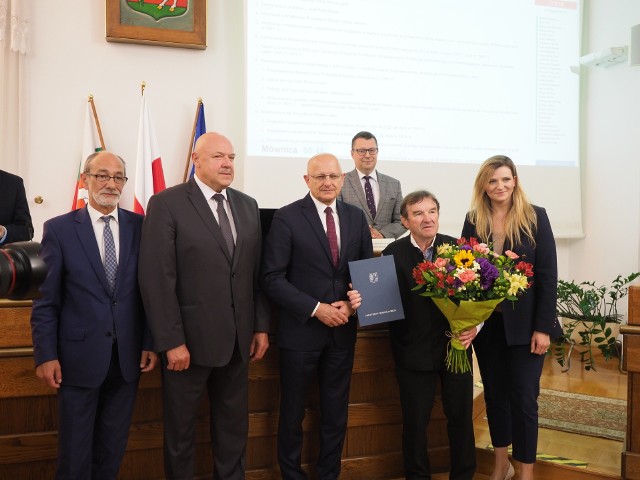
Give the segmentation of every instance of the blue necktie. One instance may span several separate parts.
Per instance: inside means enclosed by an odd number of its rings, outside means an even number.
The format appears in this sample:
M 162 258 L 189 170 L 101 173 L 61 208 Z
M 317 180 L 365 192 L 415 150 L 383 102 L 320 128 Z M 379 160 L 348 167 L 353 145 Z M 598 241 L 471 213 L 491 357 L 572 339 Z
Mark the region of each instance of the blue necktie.
M 224 201 L 225 197 L 221 193 L 217 193 L 212 197 L 217 203 L 218 222 L 229 251 L 231 257 L 233 257 L 234 251 L 234 240 L 230 223 L 228 216 L 224 207 Z
M 103 238 L 105 252 L 104 255 L 104 266 L 106 275 L 110 288 L 111 294 L 113 294 L 115 286 L 117 272 L 118 266 L 113 235 L 109 223 L 112 218 L 111 216 L 101 216 L 104 223 Z
M 370 182 L 371 177 L 367 175 L 363 177 L 365 180 L 365 186 L 364 186 L 366 201 L 372 217 L 375 219 L 376 213 L 376 207 L 373 193 L 372 188 Z

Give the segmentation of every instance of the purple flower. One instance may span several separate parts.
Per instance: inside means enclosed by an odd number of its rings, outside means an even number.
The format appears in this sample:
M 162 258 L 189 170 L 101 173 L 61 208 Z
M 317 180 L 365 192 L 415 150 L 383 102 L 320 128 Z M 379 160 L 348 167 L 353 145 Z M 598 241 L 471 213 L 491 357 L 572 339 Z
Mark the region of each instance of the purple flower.
M 491 288 L 494 282 L 499 276 L 499 271 L 488 259 L 484 258 L 477 258 L 476 260 L 480 267 L 480 285 L 483 290 L 487 290 Z

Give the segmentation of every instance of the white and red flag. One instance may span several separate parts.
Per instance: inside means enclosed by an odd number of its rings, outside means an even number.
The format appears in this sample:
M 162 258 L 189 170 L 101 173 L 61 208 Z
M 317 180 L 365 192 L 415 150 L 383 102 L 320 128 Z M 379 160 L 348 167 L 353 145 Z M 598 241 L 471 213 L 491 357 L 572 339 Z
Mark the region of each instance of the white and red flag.
M 160 192 L 166 188 L 161 158 L 155 133 L 146 102 L 146 95 L 143 90 L 140 115 L 136 167 L 134 197 L 134 204 L 133 209 L 136 213 L 145 214 L 149 198 L 154 194 Z

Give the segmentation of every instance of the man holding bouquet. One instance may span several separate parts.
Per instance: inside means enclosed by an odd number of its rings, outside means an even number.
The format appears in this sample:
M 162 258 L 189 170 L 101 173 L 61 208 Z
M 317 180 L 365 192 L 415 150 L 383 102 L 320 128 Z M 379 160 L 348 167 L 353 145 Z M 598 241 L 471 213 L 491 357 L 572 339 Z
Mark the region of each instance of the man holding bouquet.
M 406 319 L 389 323 L 391 343 L 396 367 L 396 375 L 399 387 L 403 420 L 403 456 L 406 479 L 430 478 L 431 471 L 427 451 L 427 438 L 426 431 L 435 397 L 437 381 L 442 385 L 442 402 L 447 421 L 451 467 L 449 478 L 453 480 L 472 480 L 476 468 L 475 443 L 472 412 L 473 404 L 473 372 L 453 373 L 446 368 L 445 361 L 449 339 L 446 333 L 450 328 L 447 320 L 430 298 L 420 295 L 420 291 L 412 290 L 417 285 L 412 273 L 417 264 L 426 260 L 435 260 L 437 247 L 443 243 L 456 244 L 455 238 L 437 233 L 439 225 L 439 202 L 431 192 L 417 191 L 406 195 L 401 205 L 401 221 L 411 234 L 394 241 L 383 251 L 383 255 L 393 255 Z M 468 348 L 477 332 L 475 327 L 460 334 L 459 341 Z M 349 293 L 353 308 L 359 307 L 360 297 L 356 290 Z

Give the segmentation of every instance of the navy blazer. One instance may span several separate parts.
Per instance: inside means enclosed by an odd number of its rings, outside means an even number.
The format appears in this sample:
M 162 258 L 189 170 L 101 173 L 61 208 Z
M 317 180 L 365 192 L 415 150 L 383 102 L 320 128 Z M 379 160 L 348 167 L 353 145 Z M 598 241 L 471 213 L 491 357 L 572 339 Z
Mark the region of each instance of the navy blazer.
M 523 234 L 523 246 L 513 246 L 505 242 L 504 251 L 511 250 L 520 256 L 522 260 L 532 264 L 534 273 L 532 286 L 514 302 L 504 301 L 501 305 L 504 321 L 505 334 L 508 345 L 524 345 L 529 344 L 534 331 L 550 334 L 552 341 L 560 332 L 556 317 L 557 281 L 557 256 L 555 242 L 550 223 L 545 209 L 534 206 L 537 217 L 537 227 L 535 231 L 535 247 Z M 462 237 L 478 237 L 475 227 L 469 220 L 467 215 L 462 232 Z
M 145 327 L 145 319 L 137 279 L 137 266 L 143 216 L 118 208 L 119 230 L 119 259 L 115 290 L 111 295 L 90 217 L 86 207 L 49 220 L 44 225 L 41 255 L 47 267 L 47 275 L 40 289 L 42 297 L 33 302 L 31 322 L 35 362 L 36 366 L 48 361 L 58 359 L 61 364 L 63 383 L 83 387 L 96 387 L 104 381 L 108 372 L 112 351 L 112 332 L 115 325 L 121 371 L 126 382 L 134 381 L 140 374 L 141 350 L 152 350 L 151 338 Z
M 0 170 L 0 224 L 7 228 L 7 236 L 3 244 L 6 244 L 19 241 L 27 241 L 33 239 L 33 228 L 27 200 L 22 178 L 4 171 Z
M 270 230 L 266 239 L 263 259 L 262 280 L 264 293 L 279 307 L 277 327 L 277 343 L 280 347 L 302 351 L 318 350 L 326 345 L 328 335 L 333 334 L 336 344 L 342 348 L 351 348 L 355 343 L 357 324 L 355 317 L 343 326 L 330 328 L 311 315 L 318 302 L 327 303 L 348 299 L 347 294 L 350 278 L 347 262 L 373 257 L 371 237 L 364 213 L 358 208 L 340 201 L 336 205 L 340 228 L 340 259 L 337 269 L 333 264 L 327 236 L 311 196 L 307 194 L 304 198 L 279 209 L 274 215 Z

